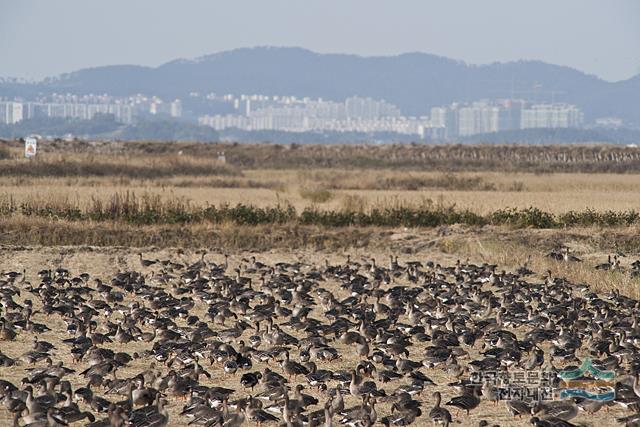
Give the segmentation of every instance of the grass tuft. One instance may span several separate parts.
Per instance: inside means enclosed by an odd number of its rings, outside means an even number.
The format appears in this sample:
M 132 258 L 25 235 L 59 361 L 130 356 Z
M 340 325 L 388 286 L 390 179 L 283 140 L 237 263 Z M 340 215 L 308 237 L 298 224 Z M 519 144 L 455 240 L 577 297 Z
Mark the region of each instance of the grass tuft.
M 301 188 L 299 192 L 300 195 L 303 199 L 308 200 L 314 203 L 325 203 L 329 201 L 333 198 L 333 193 L 327 189 L 321 188 L 312 189 L 314 188 Z

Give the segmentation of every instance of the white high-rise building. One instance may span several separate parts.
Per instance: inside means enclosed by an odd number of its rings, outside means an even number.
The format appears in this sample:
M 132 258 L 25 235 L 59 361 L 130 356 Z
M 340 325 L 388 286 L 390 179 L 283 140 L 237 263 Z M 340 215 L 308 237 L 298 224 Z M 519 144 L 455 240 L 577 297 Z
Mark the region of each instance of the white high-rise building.
M 0 123 L 7 124 L 14 124 L 19 122 L 23 120 L 23 107 L 22 103 L 16 102 L 9 101 L 5 102 L 0 102 Z
M 457 137 L 459 129 L 459 113 L 457 104 L 452 104 L 451 106 L 437 107 L 431 108 L 430 115 L 430 121 L 432 129 L 432 134 L 437 136 L 440 139 L 449 139 Z
M 182 117 L 182 105 L 180 100 L 176 98 L 176 100 L 170 103 L 170 107 L 169 112 L 170 116 L 175 118 L 180 117 Z
M 496 132 L 510 128 L 510 118 L 509 111 L 502 106 L 491 104 L 487 102 L 476 102 L 470 105 L 459 109 L 459 136 L 468 136 L 478 134 Z
M 526 101 L 518 99 L 500 99 L 488 101 L 482 101 L 461 105 L 453 104 L 448 106 L 431 108 L 431 126 L 434 130 L 434 134 L 443 135 L 445 139 L 454 138 L 458 135 L 464 137 L 478 134 L 498 132 L 507 130 L 537 128 L 582 127 L 584 119 L 583 114 L 577 106 L 568 104 L 547 104 L 529 105 Z
M 538 104 L 522 110 L 521 125 L 521 129 L 540 128 L 569 128 L 582 127 L 584 120 L 584 116 L 580 109 L 574 105 L 566 104 Z

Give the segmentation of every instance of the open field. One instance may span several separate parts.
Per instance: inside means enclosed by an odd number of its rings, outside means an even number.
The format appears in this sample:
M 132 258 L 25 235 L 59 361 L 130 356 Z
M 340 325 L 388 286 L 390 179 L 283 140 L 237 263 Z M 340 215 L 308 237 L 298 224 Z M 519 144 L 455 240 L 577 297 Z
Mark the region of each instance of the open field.
M 71 357 L 89 349 L 62 340 L 84 336 L 66 329 L 95 323 L 88 334 L 98 347 L 139 356 L 117 368 L 116 379 L 132 379 L 156 361 L 156 378 L 172 377 L 171 369 L 192 378 L 193 359 L 197 353 L 212 378 L 198 377 L 199 387 L 224 386 L 234 390 L 229 402 L 264 391 L 263 384 L 252 390 L 241 387 L 240 375 L 269 367 L 282 375 L 285 346 L 295 362 L 305 362 L 306 347 L 332 348 L 341 356 L 333 361 L 310 357 L 322 369 L 350 372 L 364 358 L 342 336 L 348 330 L 366 337 L 371 357 L 375 348 L 388 351 L 370 379 L 387 395 L 377 397 L 377 425 L 398 401 L 398 386 L 412 384 L 423 391 L 410 397 L 420 403 L 422 414 L 413 425 L 431 425 L 428 415 L 434 404 L 433 391 L 441 391 L 444 403 L 460 393 L 447 384 L 457 379 L 442 361 L 433 366 L 425 350 L 437 345 L 454 352 L 461 367 L 471 368 L 471 362 L 496 357 L 482 353 L 505 350 L 490 332 L 517 337 L 519 356 L 511 371 L 535 354 L 527 318 L 547 319 L 534 327 L 550 335 L 533 340 L 544 353 L 544 366 L 559 368 L 579 362 L 562 351 L 576 344 L 566 341 L 568 332 L 579 339 L 576 357 L 597 359 L 616 371 L 619 389 L 629 390 L 636 365 L 637 325 L 632 324 L 640 295 L 640 232 L 640 150 L 621 147 L 583 146 L 566 147 L 472 146 L 333 146 L 44 142 L 37 160 L 18 159 L 20 144 L 0 141 L 0 273 L 17 272 L 0 276 L 1 306 L 6 328 L 17 331 L 15 340 L 0 341 L 0 352 L 18 363 L 0 367 L 0 377 L 24 390 L 21 380 L 46 361 L 29 362 L 27 355 L 35 339 L 51 342 L 56 348 L 46 354 L 77 371 L 63 377 L 75 390 L 89 381 L 79 374 L 93 363 L 87 354 L 75 361 Z M 388 382 L 376 376 L 402 358 L 378 335 L 385 330 L 404 336 L 409 356 L 436 385 L 412 380 L 408 371 Z M 449 405 L 456 425 L 477 425 L 482 419 L 503 426 L 527 425 L 532 414 L 511 418 L 504 403 L 495 405 L 484 398 L 468 417 Z M 633 414 L 638 397 L 628 410 L 614 403 L 591 415 L 582 410 L 570 422 L 588 426 L 615 425 L 615 418 Z M 186 426 L 190 419 L 179 414 L 185 405 L 175 385 L 152 380 L 145 385 L 164 390 L 171 426 Z M 226 376 L 219 361 L 234 357 L 219 353 L 221 340 L 239 350 L 241 339 L 248 347 L 241 354 L 252 358 L 252 368 Z M 301 341 L 312 336 L 319 342 L 271 342 L 264 319 L 258 332 L 254 319 L 265 314 L 285 333 Z M 291 397 L 298 382 L 321 401 L 304 412 L 321 411 L 330 394 L 310 387 L 303 375 L 288 383 Z M 461 336 L 466 327 L 486 332 L 474 345 L 443 343 L 442 336 Z M 92 392 L 116 403 L 127 397 L 96 385 Z M 564 247 L 583 262 L 556 261 L 546 255 L 553 250 L 562 257 Z M 361 397 L 353 396 L 346 378 L 346 408 L 363 402 Z M 126 286 L 118 275 L 128 270 L 142 273 Z M 526 266 L 535 274 L 510 279 L 500 271 L 516 273 Z M 12 413 L 0 406 L 0 426 L 12 423 Z M 376 299 L 394 308 L 372 316 Z M 36 334 L 22 325 L 46 324 L 51 330 Z M 419 292 L 413 300 L 392 301 L 400 285 L 403 297 Z M 456 273 L 456 260 L 479 271 Z M 103 419 L 107 414 L 80 402 L 80 407 Z M 381 328 L 367 336 L 357 321 Z M 307 305 L 310 312 L 300 317 L 286 312 Z M 150 310 L 147 320 L 134 316 L 142 305 Z M 25 322 L 26 300 L 33 301 L 33 314 Z M 328 293 L 333 295 L 335 315 L 326 306 Z M 595 270 L 613 256 L 614 268 Z M 270 348 L 269 365 L 256 356 Z M 262 337 L 261 345 L 248 344 L 252 334 Z M 405 325 L 423 325 L 425 336 Z M 340 379 L 327 380 L 328 390 L 335 389 Z M 174 349 L 159 355 L 162 342 Z M 148 342 L 141 339 L 156 330 L 159 334 Z M 389 264 L 389 255 L 398 256 L 399 265 Z M 69 275 L 54 273 L 57 268 L 69 269 Z M 412 268 L 409 261 L 420 261 L 423 267 Z M 606 343 L 595 351 L 596 338 Z M 252 278 L 250 286 L 236 275 Z M 142 266 L 138 253 L 151 262 Z M 246 414 L 233 406 L 230 414 Z M 616 315 L 630 321 L 616 324 Z M 329 267 L 346 268 L 340 275 Z M 114 380 L 108 371 L 101 377 Z M 203 391 L 194 385 L 194 396 Z M 344 415 L 334 414 L 336 424 Z
M 84 204 L 96 198 L 105 199 L 118 192 L 130 191 L 139 194 L 157 195 L 165 199 L 185 199 L 196 205 L 209 205 L 247 203 L 262 207 L 283 203 L 290 204 L 300 210 L 313 205 L 328 209 L 338 209 L 349 206 L 355 199 L 365 207 L 388 203 L 412 203 L 428 200 L 470 209 L 480 213 L 486 213 L 503 207 L 524 208 L 534 206 L 546 211 L 556 213 L 590 208 L 598 210 L 621 210 L 638 209 L 637 196 L 640 191 L 640 175 L 628 174 L 550 174 L 544 175 L 485 172 L 446 174 L 438 172 L 407 172 L 399 170 L 333 170 L 322 169 L 313 171 L 295 170 L 244 170 L 241 176 L 212 175 L 203 177 L 177 176 L 152 180 L 121 177 L 100 177 L 34 178 L 22 176 L 0 178 L 0 195 L 12 197 L 18 201 L 34 199 L 43 200 L 68 200 Z M 327 192 L 326 198 L 315 198 Z
M 105 201 L 117 193 L 129 192 L 159 196 L 164 199 L 181 199 L 198 206 L 242 203 L 262 207 L 280 204 L 291 205 L 300 211 L 312 205 L 328 210 L 356 209 L 393 204 L 414 204 L 426 201 L 468 209 L 482 215 L 499 209 L 535 207 L 554 214 L 588 209 L 622 211 L 635 209 L 640 182 L 640 149 L 609 146 L 532 147 L 528 146 L 430 146 L 426 145 L 342 146 L 289 146 L 273 145 L 142 143 L 90 143 L 61 141 L 41 143 L 41 153 L 36 160 L 14 159 L 20 155 L 19 142 L 0 143 L 4 156 L 0 155 L 0 198 L 10 197 L 19 202 L 26 200 L 69 201 L 83 206 L 96 198 Z M 217 161 L 220 152 L 225 152 L 225 163 Z

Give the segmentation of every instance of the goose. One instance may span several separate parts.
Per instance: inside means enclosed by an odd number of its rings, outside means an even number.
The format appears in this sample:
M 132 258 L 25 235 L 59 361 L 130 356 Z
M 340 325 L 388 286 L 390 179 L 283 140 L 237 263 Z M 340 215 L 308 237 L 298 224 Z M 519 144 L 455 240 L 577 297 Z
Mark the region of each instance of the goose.
M 547 257 L 557 261 L 563 261 L 564 259 L 564 255 L 562 251 L 554 249 L 545 255 Z
M 331 410 L 332 414 L 341 413 L 344 409 L 344 400 L 342 394 L 342 387 L 339 383 L 333 391 L 334 396 L 331 401 Z
M 71 424 L 82 420 L 87 419 L 90 423 L 95 422 L 95 416 L 91 412 L 85 411 L 80 411 L 76 404 L 75 408 L 74 406 L 69 405 L 59 408 L 53 410 L 53 415 L 65 425 Z
M 157 263 L 159 261 L 155 260 L 151 260 L 143 259 L 143 257 L 142 253 L 138 253 L 140 263 L 144 268 L 149 267 Z
M 415 411 L 420 408 L 421 404 L 419 401 L 413 399 L 411 395 L 407 393 L 395 393 L 396 401 L 392 404 L 391 411 L 392 413 L 397 412 L 411 411 Z
M 124 331 L 121 324 L 120 323 L 117 327 L 114 337 L 117 343 L 127 343 L 133 340 L 133 339 L 132 335 Z
M 216 425 L 220 425 L 224 423 L 224 413 L 217 409 L 209 406 L 203 402 L 197 402 L 195 403 L 191 403 L 183 408 L 183 411 L 179 413 L 193 419 L 189 422 L 192 424 Z
M 471 388 L 465 388 L 464 393 L 460 396 L 455 397 L 450 400 L 445 404 L 454 407 L 465 410 L 467 415 L 469 415 L 469 412 L 477 407 L 480 403 L 480 399 L 477 394 L 477 390 L 476 386 Z
M 157 405 L 146 406 L 137 410 L 133 411 L 129 417 L 128 425 L 135 427 L 163 427 L 167 425 L 169 421 L 169 415 L 166 407 L 167 401 L 159 396 L 158 394 Z
M 522 368 L 528 371 L 534 370 L 534 369 L 543 365 L 544 363 L 544 351 L 536 346 L 533 348 L 529 358 L 522 364 Z
M 481 388 L 481 394 L 483 398 L 494 403 L 496 405 L 499 399 L 499 395 L 497 390 L 495 386 L 494 386 L 490 383 L 486 381 L 484 381 Z
M 143 332 L 136 336 L 137 341 L 147 342 L 146 343 L 152 342 L 155 340 L 156 336 L 156 330 L 155 328 L 150 332 Z
M 397 379 L 402 378 L 402 375 L 394 371 L 390 370 L 384 370 L 378 372 L 378 379 L 384 383 L 386 383 Z
M 353 425 L 358 425 L 354 422 L 365 420 L 371 424 L 368 425 L 373 425 L 377 419 L 377 412 L 375 409 L 376 399 L 365 398 L 362 405 L 355 406 L 342 411 L 342 417 L 340 420 L 340 424 Z
M 152 404 L 156 400 L 157 390 L 151 388 L 145 387 L 145 381 L 143 375 L 139 375 L 133 380 L 137 382 L 137 387 L 131 390 L 132 397 L 132 401 L 133 405 L 140 405 L 144 406 Z
M 433 392 L 433 397 L 435 400 L 434 406 L 429 413 L 429 417 L 433 423 L 443 425 L 444 427 L 448 427 L 452 420 L 451 414 L 447 409 L 440 406 L 441 402 L 441 396 L 440 392 Z
M 367 339 L 360 336 L 359 335 L 359 340 L 355 342 L 356 346 L 356 354 L 360 357 L 368 357 L 370 351 Z
M 608 255 L 607 260 L 606 262 L 596 265 L 595 268 L 597 270 L 611 270 L 614 264 L 613 264 L 612 260 L 611 255 Z
M 65 420 L 61 418 L 59 414 L 54 407 L 49 407 L 45 414 L 39 414 L 38 413 L 39 417 L 25 425 L 31 427 L 65 427 L 69 425 Z M 23 421 L 25 418 L 23 416 Z
M 509 399 L 504 401 L 507 409 L 513 417 L 518 417 L 520 418 L 524 415 L 530 414 L 532 408 L 530 404 L 523 400 L 513 399 Z
M 231 375 L 235 374 L 238 368 L 238 365 L 235 360 L 231 359 L 229 359 L 224 362 L 223 367 L 225 374 L 231 374 Z
M 364 378 L 358 373 L 361 368 L 357 368 L 351 371 L 351 377 L 349 385 L 349 391 L 352 396 L 359 397 L 363 394 L 361 389 L 364 381 Z
M 570 253 L 570 249 L 567 247 L 564 248 L 563 257 L 563 261 L 568 262 L 581 262 L 583 261 L 579 258 L 571 254 Z
M 208 255 L 208 251 L 204 250 L 200 252 L 200 259 L 187 267 L 187 270 L 192 271 L 197 271 L 204 270 L 208 268 L 208 263 L 205 259 L 206 255 Z M 227 264 L 228 255 L 225 254 L 225 264 Z
M 33 351 L 39 352 L 43 352 L 45 353 L 55 349 L 57 348 L 52 344 L 46 341 L 39 340 L 37 336 L 34 337 Z
M 551 418 L 555 418 L 568 421 L 574 418 L 578 415 L 578 407 L 574 400 L 565 400 L 561 401 L 553 401 L 545 403 L 540 402 L 531 409 L 532 414 L 542 419 Z
M 245 417 L 249 420 L 255 422 L 259 426 L 264 423 L 274 422 L 280 420 L 276 416 L 272 415 L 261 409 L 252 406 L 248 406 L 244 408 Z
M 283 370 L 289 377 L 290 380 L 293 375 L 294 378 L 300 375 L 305 375 L 309 374 L 309 370 L 305 367 L 299 363 L 291 360 L 290 359 L 289 351 L 285 349 L 285 359 L 281 363 Z
M 314 405 L 318 403 L 318 399 L 310 395 L 302 393 L 304 386 L 301 384 L 297 384 L 294 389 L 293 397 L 292 395 L 291 400 L 293 401 L 297 401 L 300 408 L 304 408 L 308 406 Z
M 421 363 L 413 361 L 409 359 L 404 359 L 399 355 L 396 361 L 395 366 L 398 372 L 404 374 L 409 373 L 421 367 L 422 365 Z
M 446 374 L 454 379 L 459 379 L 468 373 L 468 366 L 464 366 L 460 365 L 454 358 L 454 362 L 450 365 L 446 366 L 445 369 Z
M 240 382 L 243 387 L 247 388 L 251 388 L 252 391 L 262 378 L 262 374 L 259 372 L 250 372 L 242 375 L 241 379 L 240 377 Z
M 577 427 L 577 425 L 561 419 L 550 417 L 552 418 L 541 419 L 538 417 L 532 417 L 529 423 L 536 427 Z
M 313 387 L 319 387 L 324 384 L 331 379 L 333 374 L 331 371 L 324 369 L 318 370 L 316 363 L 310 361 L 308 368 L 310 372 L 306 376 L 307 382 Z
M 634 392 L 636 396 L 640 397 L 640 373 L 636 373 L 634 376 L 632 386 L 633 392 Z
M 394 425 L 403 426 L 409 425 L 415 422 L 417 418 L 421 416 L 422 412 L 419 407 L 414 410 L 407 410 L 395 413 L 391 415 L 381 418 L 380 421 L 383 425 L 388 426 Z
M 609 403 L 605 401 L 594 400 L 590 399 L 582 399 L 576 401 L 578 407 L 586 412 L 591 415 L 597 412 L 606 405 Z
M 7 322 L 1 319 L 0 324 L 0 341 L 12 341 L 16 339 L 17 333 L 11 328 L 7 326 Z
M 333 427 L 333 406 L 331 401 L 329 401 L 325 403 L 325 404 L 323 412 L 324 420 L 324 427 Z

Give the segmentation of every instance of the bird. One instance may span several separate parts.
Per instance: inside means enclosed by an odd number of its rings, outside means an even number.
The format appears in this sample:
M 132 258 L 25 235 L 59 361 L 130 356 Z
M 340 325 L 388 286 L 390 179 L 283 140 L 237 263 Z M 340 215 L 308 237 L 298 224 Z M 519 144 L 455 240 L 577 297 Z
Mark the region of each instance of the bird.
M 285 349 L 285 359 L 280 362 L 284 372 L 289 376 L 289 378 L 293 377 L 297 377 L 299 375 L 305 375 L 309 374 L 309 370 L 301 364 L 290 359 L 289 351 Z
M 480 399 L 478 396 L 477 387 L 473 387 L 469 388 L 465 388 L 464 392 L 462 395 L 454 397 L 445 404 L 448 406 L 453 406 L 460 409 L 465 410 L 467 415 L 469 415 L 469 412 L 477 407 L 480 403 Z
M 246 373 L 241 376 L 240 381 L 241 385 L 246 388 L 251 388 L 251 391 L 257 385 L 262 378 L 262 374 L 259 372 L 248 372 L 250 373 Z
M 452 424 L 452 417 L 450 413 L 447 409 L 440 406 L 441 402 L 441 393 L 437 391 L 433 393 L 433 397 L 435 401 L 433 408 L 429 411 L 429 417 L 433 423 L 443 425 L 444 427 L 448 427 L 451 422 Z
M 157 260 L 153 260 L 143 259 L 143 257 L 142 253 L 138 253 L 139 258 L 141 266 L 147 268 L 145 267 L 149 267 L 157 263 L 158 262 Z
M 560 419 L 566 421 L 568 421 L 574 418 L 578 415 L 578 407 L 574 400 L 566 399 L 568 400 L 544 402 L 540 402 L 532 408 L 531 412 L 536 416 L 543 419 L 552 418 Z

